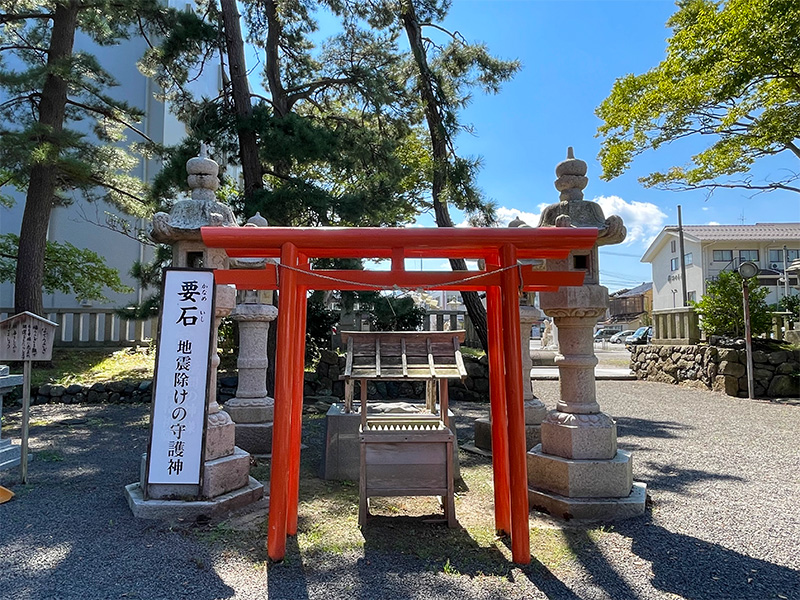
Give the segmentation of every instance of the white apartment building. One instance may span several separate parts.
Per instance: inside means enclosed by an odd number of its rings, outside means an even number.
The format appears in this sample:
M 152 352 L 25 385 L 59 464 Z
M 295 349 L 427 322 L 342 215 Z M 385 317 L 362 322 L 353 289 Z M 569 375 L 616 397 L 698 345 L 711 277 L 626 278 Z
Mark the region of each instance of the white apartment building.
M 760 268 L 758 282 L 770 289 L 766 300 L 768 304 L 776 303 L 786 294 L 785 269 L 793 260 L 800 259 L 800 223 L 758 223 L 753 225 L 683 225 L 686 288 L 689 301 L 697 301 L 705 293 L 707 284 L 723 271 L 736 269 L 743 261 L 754 261 Z M 666 226 L 646 250 L 641 260 L 652 264 L 653 296 L 653 309 L 658 310 L 682 307 L 682 289 L 679 234 L 678 226 Z M 799 294 L 797 274 L 789 276 L 788 289 L 790 296 Z

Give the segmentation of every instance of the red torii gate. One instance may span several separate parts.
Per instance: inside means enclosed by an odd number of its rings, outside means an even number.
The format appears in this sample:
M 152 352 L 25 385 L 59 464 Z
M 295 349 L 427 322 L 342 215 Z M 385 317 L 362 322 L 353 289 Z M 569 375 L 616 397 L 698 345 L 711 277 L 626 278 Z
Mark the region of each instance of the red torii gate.
M 274 561 L 285 557 L 286 536 L 297 534 L 306 303 L 307 289 L 371 290 L 395 288 L 466 291 L 486 290 L 489 334 L 490 394 L 496 531 L 510 533 L 513 561 L 520 564 L 530 563 L 528 496 L 519 309 L 519 291 L 555 291 L 561 286 L 583 285 L 584 271 L 538 271 L 517 261 L 521 259 L 566 258 L 572 250 L 590 249 L 596 241 L 597 228 L 364 228 L 202 227 L 202 239 L 208 247 L 224 248 L 231 258 L 280 258 L 280 265 L 268 264 L 264 270 L 215 270 L 216 284 L 234 284 L 240 289 L 270 289 L 279 291 L 281 306 L 278 317 L 275 396 L 268 538 L 268 555 Z M 405 258 L 451 258 L 484 259 L 487 267 L 482 271 L 455 272 L 405 271 Z M 391 259 L 390 271 L 310 270 L 309 258 L 372 258 Z

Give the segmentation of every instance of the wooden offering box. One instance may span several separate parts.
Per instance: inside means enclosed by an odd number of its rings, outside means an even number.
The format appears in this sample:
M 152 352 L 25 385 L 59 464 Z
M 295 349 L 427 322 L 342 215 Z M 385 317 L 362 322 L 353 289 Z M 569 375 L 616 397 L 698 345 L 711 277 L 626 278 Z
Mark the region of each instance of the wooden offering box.
M 450 527 L 456 527 L 453 484 L 453 435 L 447 419 L 448 409 L 447 379 L 467 377 L 459 347 L 465 336 L 463 331 L 445 332 L 342 332 L 343 341 L 347 343 L 347 358 L 344 376 L 346 383 L 346 410 L 352 410 L 353 383 L 356 378 L 361 381 L 360 485 L 359 525 L 364 527 L 368 514 L 369 497 L 386 496 L 440 496 L 444 510 L 444 517 Z M 424 412 L 368 414 L 367 385 L 368 380 L 426 380 L 426 403 Z

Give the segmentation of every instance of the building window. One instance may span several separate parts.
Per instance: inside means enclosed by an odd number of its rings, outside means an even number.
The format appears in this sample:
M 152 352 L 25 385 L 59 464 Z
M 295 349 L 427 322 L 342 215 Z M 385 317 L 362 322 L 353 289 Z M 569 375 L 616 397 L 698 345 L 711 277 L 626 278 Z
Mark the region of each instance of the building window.
M 677 241 L 673 240 L 671 242 L 671 251 L 672 253 L 676 252 L 676 242 Z
M 687 294 L 687 298 L 689 302 L 696 302 L 696 291 L 689 291 Z
M 769 263 L 778 263 L 782 269 L 783 257 L 783 249 L 769 249 Z M 800 258 L 800 250 L 796 249 L 787 249 L 787 262 L 790 263 L 796 259 Z
M 684 259 L 685 265 L 692 265 L 693 263 L 693 257 L 692 253 L 688 253 L 684 255 Z
M 758 262 L 759 258 L 759 254 L 758 250 L 739 250 L 739 258 L 740 262 L 751 261 Z
M 713 250 L 713 261 L 718 262 L 732 262 L 733 258 L 732 250 Z
M 678 270 L 679 266 L 679 260 L 677 257 L 671 259 L 671 271 L 675 271 Z

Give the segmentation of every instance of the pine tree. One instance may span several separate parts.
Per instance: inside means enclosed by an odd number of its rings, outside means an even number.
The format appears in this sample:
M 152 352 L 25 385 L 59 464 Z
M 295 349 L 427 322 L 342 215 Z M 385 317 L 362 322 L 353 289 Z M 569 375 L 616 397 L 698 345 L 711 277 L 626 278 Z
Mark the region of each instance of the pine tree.
M 442 24 L 451 4 L 451 0 L 406 0 L 363 3 L 353 0 L 348 0 L 344 3 L 355 16 L 366 19 L 374 27 L 396 32 L 400 29 L 406 35 L 411 52 L 411 58 L 406 64 L 409 85 L 408 94 L 416 99 L 426 123 L 432 163 L 431 198 L 437 227 L 454 227 L 448 208 L 449 203 L 465 211 L 474 225 L 491 225 L 494 221 L 494 205 L 485 198 L 475 184 L 475 177 L 480 165 L 480 159 L 460 156 L 455 148 L 455 137 L 459 131 L 470 128 L 459 119 L 459 111 L 470 103 L 472 88 L 481 87 L 485 93 L 497 93 L 502 83 L 512 78 L 520 67 L 520 62 L 500 60 L 492 56 L 485 45 L 469 43 L 461 34 L 447 30 Z M 476 292 L 461 292 L 462 298 L 484 349 L 488 348 L 488 330 L 486 312 Z M 450 259 L 452 270 L 467 270 L 466 262 L 462 259 Z M 445 38 L 445 43 L 436 43 L 429 34 L 430 30 Z
M 143 183 L 129 174 L 136 161 L 124 146 L 125 132 L 132 132 L 142 141 L 148 137 L 135 126 L 142 115 L 140 110 L 109 93 L 116 82 L 93 54 L 75 47 L 76 36 L 82 35 L 101 48 L 127 39 L 147 18 L 159 19 L 170 13 L 155 0 L 0 0 L 0 87 L 4 95 L 0 107 L 0 182 L 25 192 L 25 206 L 20 233 L 15 280 L 15 310 L 41 314 L 47 232 L 51 210 L 56 203 L 68 201 L 71 194 L 76 193 L 87 199 L 102 198 L 131 215 L 144 216 L 149 210 L 143 202 Z

